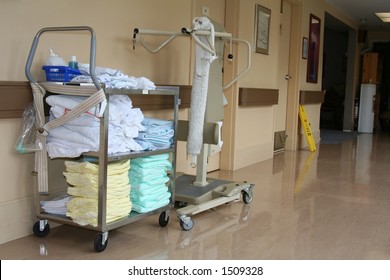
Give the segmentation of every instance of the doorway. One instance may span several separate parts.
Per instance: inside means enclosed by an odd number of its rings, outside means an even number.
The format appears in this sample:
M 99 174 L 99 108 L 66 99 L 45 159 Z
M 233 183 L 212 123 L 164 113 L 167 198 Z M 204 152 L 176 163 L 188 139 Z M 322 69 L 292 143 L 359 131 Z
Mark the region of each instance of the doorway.
M 321 134 L 326 130 L 334 130 L 351 132 L 355 130 L 355 113 L 354 102 L 356 94 L 354 83 L 354 76 L 356 64 L 355 56 L 356 50 L 356 31 L 336 18 L 325 12 L 325 20 L 324 37 L 322 90 L 326 91 L 323 103 L 321 107 L 320 124 Z
M 279 96 L 278 105 L 274 106 L 274 152 L 286 150 L 296 150 L 298 141 L 298 116 L 299 94 L 299 67 L 301 44 L 299 31 L 301 23 L 302 4 L 295 0 L 281 0 L 281 9 L 279 46 L 278 69 L 278 82 Z

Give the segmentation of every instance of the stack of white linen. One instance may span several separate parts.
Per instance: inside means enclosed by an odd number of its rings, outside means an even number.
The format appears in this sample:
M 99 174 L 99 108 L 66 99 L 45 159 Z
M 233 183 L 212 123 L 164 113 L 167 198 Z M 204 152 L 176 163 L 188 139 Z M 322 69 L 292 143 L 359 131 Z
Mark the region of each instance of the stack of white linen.
M 145 77 L 138 77 L 128 76 L 118 69 L 114 69 L 106 67 L 95 67 L 95 73 L 97 78 L 100 83 L 104 83 L 106 86 L 106 88 L 131 89 L 154 90 L 156 87 L 154 83 Z M 88 64 L 78 63 L 78 69 L 84 74 L 77 76 L 71 80 L 72 82 L 83 83 L 93 83 L 90 75 L 89 70 L 90 65 Z
M 42 209 L 47 213 L 61 215 L 65 215 L 67 211 L 67 204 L 72 196 L 65 194 L 66 195 L 62 195 L 50 200 L 40 202 Z
M 152 118 L 144 117 L 141 123 L 145 129 L 139 132 L 139 136 L 134 139 L 141 147 L 142 145 L 143 150 L 154 150 L 170 148 L 173 143 L 174 132 L 173 121 L 169 120 L 164 120 Z
M 64 125 L 50 130 L 47 139 L 47 151 L 50 158 L 65 157 L 77 157 L 86 152 L 99 150 L 100 119 L 97 117 L 99 108 L 96 107 L 84 113 L 78 117 Z M 141 123 L 144 117 L 143 114 L 139 108 L 132 108 L 132 103 L 130 99 L 127 95 L 114 95 L 110 97 L 109 105 L 108 150 L 108 154 L 142 150 L 142 147 L 133 139 L 139 135 L 139 131 L 145 129 Z M 58 118 L 64 115 L 86 99 L 87 97 L 62 95 L 52 95 L 46 98 L 46 102 L 51 106 L 50 111 L 50 120 Z
M 167 184 L 170 180 L 168 174 L 172 169 L 172 165 L 169 159 L 169 154 L 148 156 L 136 158 L 131 160 L 131 166 L 129 174 L 130 182 L 132 187 L 131 188 L 130 198 L 132 203 L 132 210 L 141 213 L 149 212 L 169 204 L 171 195 Z
M 66 171 L 63 173 L 69 186 L 67 192 L 72 196 L 71 200 L 67 203 L 67 211 L 66 216 L 71 217 L 73 221 L 83 226 L 88 225 L 97 226 L 98 210 L 99 169 L 99 165 L 85 161 L 86 162 L 66 161 L 65 163 Z M 113 163 L 109 163 L 107 167 L 107 187 L 106 222 L 108 223 L 127 216 L 131 211 L 132 206 L 130 199 L 130 185 L 128 175 L 130 168 L 130 160 L 125 161 L 120 161 Z

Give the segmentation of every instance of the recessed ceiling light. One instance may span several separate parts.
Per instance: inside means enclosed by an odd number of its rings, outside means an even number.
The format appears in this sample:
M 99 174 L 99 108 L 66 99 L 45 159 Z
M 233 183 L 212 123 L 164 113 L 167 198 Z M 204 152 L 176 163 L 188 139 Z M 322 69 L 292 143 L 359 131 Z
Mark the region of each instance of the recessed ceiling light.
M 382 22 L 390 22 L 390 12 L 379 12 L 374 14 L 377 16 Z

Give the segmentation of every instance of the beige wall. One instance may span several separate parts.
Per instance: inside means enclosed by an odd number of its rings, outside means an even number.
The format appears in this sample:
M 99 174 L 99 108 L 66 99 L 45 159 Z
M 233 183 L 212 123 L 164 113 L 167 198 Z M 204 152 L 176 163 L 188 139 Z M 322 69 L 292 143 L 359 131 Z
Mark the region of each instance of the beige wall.
M 0 243 L 1 243 L 31 234 L 32 223 L 35 219 L 35 213 L 34 202 L 32 198 L 34 191 L 34 186 L 31 181 L 31 171 L 33 171 L 33 165 L 34 159 L 33 155 L 17 155 L 13 149 L 17 133 L 17 129 L 20 123 L 19 119 L 13 119 L 9 120 L 0 120 L 0 128 L 2 132 L 2 136 L 0 139 L 0 151 L 1 155 L 0 168 L 1 183 L 0 187 L 1 191 L 0 202 L 0 221 L 3 225 L 0 230 Z
M 41 28 L 51 26 L 88 25 L 94 29 L 97 36 L 97 58 L 96 65 L 119 69 L 130 75 L 147 77 L 159 84 L 191 84 L 193 63 L 193 48 L 188 38 L 178 38 L 158 54 L 152 55 L 138 45 L 134 51 L 132 47 L 132 32 L 134 28 L 169 30 L 179 30 L 184 26 L 191 26 L 192 17 L 200 15 L 200 7 L 205 4 L 210 10 L 210 17 L 227 26 L 227 31 L 233 33 L 235 37 L 247 40 L 252 43 L 254 38 L 254 6 L 258 3 L 271 9 L 272 13 L 270 36 L 270 55 L 252 54 L 252 66 L 250 72 L 231 88 L 225 92 L 229 105 L 225 107 L 224 142 L 221 164 L 221 168 L 234 170 L 256 162 L 262 161 L 273 157 L 273 119 L 275 113 L 272 106 L 248 108 L 239 108 L 237 100 L 239 87 L 278 88 L 277 81 L 278 37 L 280 1 L 270 0 L 156 0 L 122 0 L 97 2 L 90 0 L 79 1 L 71 0 L 60 2 L 41 0 L 0 0 L 0 35 L 2 39 L 0 45 L 0 81 L 26 81 L 24 69 L 28 53 L 34 36 Z M 29 234 L 35 220 L 33 194 L 34 189 L 30 176 L 34 160 L 32 155 L 18 155 L 13 150 L 13 145 L 21 119 L 2 119 L 0 123 L 0 129 L 3 133 L 0 149 L 0 173 L 3 179 L 0 189 L 0 220 L 3 226 L 0 232 L 0 244 Z M 32 73 L 37 80 L 43 79 L 43 72 L 39 67 L 44 63 L 50 47 L 67 60 L 73 55 L 77 55 L 79 62 L 87 62 L 89 55 L 89 34 L 62 34 L 58 35 L 45 33 L 42 37 L 35 58 Z M 303 4 L 301 29 L 299 37 L 308 35 L 309 14 L 314 13 L 323 20 L 324 8 L 323 0 L 296 0 Z M 236 63 L 225 65 L 226 82 L 244 69 L 246 58 L 245 50 L 241 47 L 234 50 Z M 321 90 L 321 80 L 316 84 L 306 84 L 306 60 L 301 60 L 298 69 L 301 74 L 297 88 L 305 90 Z M 319 135 L 319 106 L 308 107 L 308 111 L 314 131 Z M 187 172 L 188 166 L 183 146 L 181 147 L 178 157 L 182 169 Z M 183 119 L 188 118 L 188 111 L 182 110 L 179 117 Z M 320 68 L 319 77 L 321 77 L 322 58 Z M 147 41 L 153 44 L 158 39 Z
M 33 38 L 40 28 L 52 26 L 88 25 L 95 30 L 97 38 L 97 65 L 102 66 L 116 68 L 135 76 L 147 76 L 157 83 L 163 82 L 187 84 L 189 80 L 189 70 L 188 63 L 190 51 L 190 41 L 182 38 L 167 47 L 166 52 L 152 56 L 141 48 L 132 49 L 132 32 L 134 28 L 149 28 L 180 31 L 183 25 L 190 25 L 192 17 L 192 0 L 166 0 L 162 1 L 144 0 L 118 0 L 114 2 L 105 1 L 98 4 L 94 1 L 80 1 L 72 0 L 53 3 L 43 0 L 33 1 L 17 0 L 15 1 L 0 1 L 1 7 L 0 11 L 1 21 L 0 33 L 2 37 L 2 42 L 0 52 L 0 58 L 2 62 L 0 70 L 0 80 L 26 80 L 24 73 L 24 67 Z M 45 33 L 41 38 L 36 55 L 36 65 L 34 69 L 38 78 L 43 76 L 43 72 L 40 68 L 48 54 L 48 48 L 52 47 L 67 60 L 73 55 L 77 55 L 80 62 L 87 62 L 89 53 L 89 40 L 87 36 L 77 35 L 64 36 L 64 34 L 56 35 Z M 173 14 L 168 22 L 166 17 Z M 10 28 L 12 24 L 12 33 Z
M 227 110 L 227 115 L 232 117 L 232 124 L 231 130 L 224 138 L 230 140 L 235 144 L 224 146 L 231 152 L 222 154 L 221 167 L 225 169 L 237 169 L 273 157 L 273 144 L 274 139 L 273 122 L 276 112 L 271 107 L 242 108 L 238 106 L 235 97 L 237 89 L 227 99 L 233 103 L 232 108 Z M 236 87 L 252 87 L 277 89 L 279 28 L 280 22 L 280 1 L 264 0 L 253 0 L 243 1 L 227 0 L 227 11 L 234 9 L 238 15 L 229 15 L 230 20 L 236 18 L 236 30 L 227 29 L 240 38 L 253 43 L 254 39 L 254 14 L 255 5 L 258 4 L 271 9 L 271 19 L 269 45 L 269 54 L 265 55 L 252 52 L 252 66 L 249 72 L 237 83 Z M 299 14 L 301 30 L 297 32 L 295 40 L 301 41 L 302 36 L 308 37 L 309 31 L 309 16 L 311 12 L 322 20 L 321 42 L 323 40 L 324 18 L 324 0 L 303 0 L 301 1 L 291 1 L 303 9 Z M 319 72 L 319 81 L 315 84 L 306 82 L 307 61 L 299 56 L 297 65 L 298 69 L 297 73 L 299 77 L 294 94 L 298 95 L 300 90 L 321 90 L 322 76 L 322 57 L 320 57 Z M 320 105 L 306 105 L 306 109 L 316 143 L 319 143 L 319 125 Z M 292 149 L 308 147 L 302 130 L 300 128 L 297 143 Z M 245 59 L 239 59 L 237 69 L 233 69 L 233 73 L 240 73 L 245 67 Z M 239 57 L 246 58 L 245 48 L 240 48 L 238 52 Z M 294 120 L 297 128 L 298 117 L 297 113 Z M 289 104 L 294 107 L 297 104 Z M 231 22 L 226 25 L 230 26 Z M 298 112 L 295 108 L 293 111 Z
M 279 29 L 279 20 L 280 1 L 240 1 L 239 37 L 248 41 L 254 46 L 254 39 L 255 5 L 259 4 L 271 10 L 271 15 L 269 45 L 269 54 L 267 55 L 252 52 L 252 66 L 248 74 L 238 81 L 238 87 L 261 88 L 269 88 L 274 89 L 278 88 L 277 81 L 277 72 Z M 234 163 L 234 170 L 260 161 L 262 161 L 273 157 L 273 127 L 274 111 L 272 106 L 264 106 L 266 107 L 248 108 L 237 107 L 237 111 L 235 123 L 236 127 L 235 136 L 236 142 L 235 149 L 236 159 Z M 238 72 L 245 68 L 245 60 L 239 59 Z M 246 57 L 245 49 L 240 47 L 239 57 Z
M 166 0 L 162 1 L 148 0 L 119 0 L 114 2 L 78 1 L 72 0 L 54 3 L 43 0 L 32 1 L 17 0 L 13 1 L 0 1 L 0 34 L 2 38 L 0 46 L 0 81 L 26 81 L 24 70 L 26 61 L 34 36 L 42 27 L 85 25 L 92 27 L 96 33 L 97 42 L 96 65 L 118 69 L 129 75 L 148 77 L 157 84 L 191 84 L 192 76 L 192 50 L 191 41 L 187 38 L 177 38 L 160 53 L 153 55 L 137 44 L 136 49 L 132 50 L 132 37 L 134 28 L 180 31 L 183 26 L 190 27 L 193 17 L 201 15 L 201 4 L 208 5 L 210 12 L 210 17 L 223 23 L 225 11 L 224 0 Z M 2 119 L 0 123 L 0 128 L 6 136 L 1 138 L 0 155 L 0 173 L 4 179 L 1 185 L 0 210 L 0 219 L 4 225 L 0 233 L 0 244 L 30 234 L 35 219 L 35 215 L 33 194 L 34 188 L 31 175 L 34 163 L 34 155 L 20 155 L 14 152 L 13 147 L 21 119 Z M 42 80 L 45 74 L 41 69 L 51 47 L 67 61 L 71 55 L 76 55 L 79 62 L 89 63 L 89 33 L 44 33 L 40 38 L 31 73 L 36 80 Z M 178 160 L 183 170 L 190 172 L 183 147 Z M 180 118 L 187 119 L 188 110 L 181 110 Z M 161 42 L 160 38 L 148 40 L 151 45 Z

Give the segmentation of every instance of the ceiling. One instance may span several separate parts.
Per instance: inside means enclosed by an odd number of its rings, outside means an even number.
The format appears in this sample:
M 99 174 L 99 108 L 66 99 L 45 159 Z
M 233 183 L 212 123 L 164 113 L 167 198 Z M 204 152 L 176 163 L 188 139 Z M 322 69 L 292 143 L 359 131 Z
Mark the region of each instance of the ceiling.
M 324 0 L 329 4 L 342 12 L 350 17 L 356 21 L 361 23 L 362 18 L 366 20 L 365 24 L 361 24 L 361 28 L 371 31 L 377 30 L 383 30 L 390 31 L 390 23 L 384 23 L 378 19 L 374 12 L 390 12 L 390 0 Z

